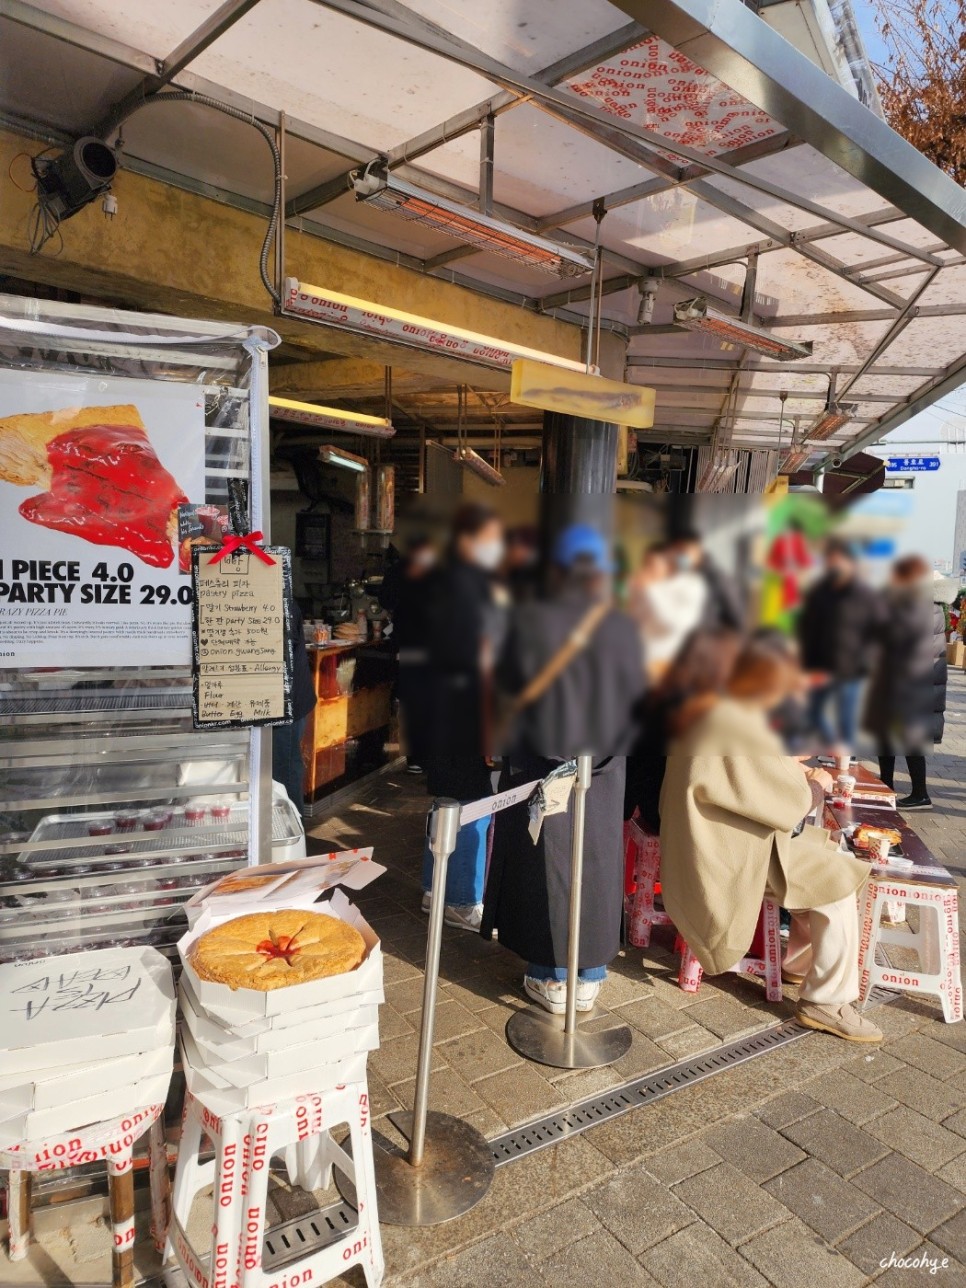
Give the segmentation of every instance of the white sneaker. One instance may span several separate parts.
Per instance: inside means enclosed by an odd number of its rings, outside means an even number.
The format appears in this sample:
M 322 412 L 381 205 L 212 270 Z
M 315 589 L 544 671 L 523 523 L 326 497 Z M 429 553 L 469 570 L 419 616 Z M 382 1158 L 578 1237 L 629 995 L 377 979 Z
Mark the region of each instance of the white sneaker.
M 602 986 L 602 981 L 590 981 L 578 979 L 576 1010 L 581 1011 L 589 1011 L 593 1009 L 599 996 Z
M 565 1015 L 566 1007 L 566 984 L 561 981 L 535 979 L 525 974 L 524 979 L 524 991 L 530 998 L 538 1003 L 551 1013 L 557 1015 Z
M 458 928 L 470 931 L 479 932 L 482 923 L 483 903 L 460 906 L 446 905 L 444 912 L 444 924 L 451 927 Z

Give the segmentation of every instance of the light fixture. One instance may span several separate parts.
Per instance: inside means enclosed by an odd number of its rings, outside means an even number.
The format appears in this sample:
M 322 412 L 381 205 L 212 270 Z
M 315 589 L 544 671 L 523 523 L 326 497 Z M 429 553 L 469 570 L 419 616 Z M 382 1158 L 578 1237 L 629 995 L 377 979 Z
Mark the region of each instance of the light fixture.
M 391 438 L 396 432 L 390 420 L 354 412 L 273 396 L 269 396 L 270 415 L 274 418 L 287 422 L 307 425 L 328 430 L 337 430 L 370 437 Z
M 816 441 L 826 440 L 852 420 L 857 409 L 857 404 L 829 401 L 825 409 L 817 419 L 806 431 L 805 438 Z
M 795 473 L 805 465 L 812 453 L 808 447 L 800 447 L 789 450 L 783 457 L 779 468 L 779 472 L 787 474 Z
M 416 187 L 399 179 L 380 162 L 375 162 L 351 175 L 351 181 L 357 200 L 379 209 L 398 214 L 409 220 L 427 225 L 465 244 L 561 277 L 593 272 L 595 261 L 593 255 L 522 230 L 502 221 Z
M 36 182 L 38 198 L 50 215 L 59 222 L 68 219 L 110 187 L 118 167 L 117 155 L 114 150 L 93 136 L 86 136 L 79 139 L 69 148 L 53 157 L 42 154 L 32 159 L 31 165 Z
M 454 452 L 454 459 L 489 484 L 493 486 L 505 486 L 506 478 L 473 449 L 463 445 Z
M 491 368 L 507 370 L 517 358 L 529 358 L 573 371 L 587 371 L 585 362 L 564 358 L 384 306 L 303 283 L 294 278 L 286 278 L 282 313 L 358 334 L 373 335 L 396 345 L 466 360 Z
M 748 348 L 777 360 L 794 360 L 810 356 L 812 352 L 812 342 L 797 342 L 780 339 L 770 332 L 711 307 L 703 296 L 676 303 L 673 312 L 674 323 L 679 326 L 709 334 L 723 341 Z
M 367 459 L 331 445 L 322 445 L 319 449 L 319 458 L 323 463 L 348 469 L 357 473 L 368 473 L 369 463 Z
M 695 491 L 709 493 L 722 491 L 732 482 L 737 471 L 738 461 L 735 453 L 725 450 L 717 450 L 712 452 L 709 460 L 697 484 Z

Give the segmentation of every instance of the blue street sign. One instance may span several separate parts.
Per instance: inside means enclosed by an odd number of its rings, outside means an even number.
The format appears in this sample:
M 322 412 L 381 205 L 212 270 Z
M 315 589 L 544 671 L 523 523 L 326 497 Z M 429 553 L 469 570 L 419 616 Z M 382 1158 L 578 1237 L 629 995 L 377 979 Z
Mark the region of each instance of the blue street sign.
M 937 456 L 890 456 L 886 462 L 886 472 L 925 472 L 938 471 L 941 463 L 941 458 Z

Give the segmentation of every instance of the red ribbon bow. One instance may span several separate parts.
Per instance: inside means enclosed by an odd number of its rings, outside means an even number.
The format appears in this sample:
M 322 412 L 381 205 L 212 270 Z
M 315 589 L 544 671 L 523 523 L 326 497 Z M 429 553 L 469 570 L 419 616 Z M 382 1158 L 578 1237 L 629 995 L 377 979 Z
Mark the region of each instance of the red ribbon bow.
M 223 544 L 221 550 L 211 557 L 211 564 L 217 563 L 227 556 L 232 555 L 242 549 L 246 549 L 256 556 L 267 565 L 273 565 L 277 562 L 255 543 L 263 540 L 263 534 L 260 530 L 242 535 L 223 533 L 222 538 Z

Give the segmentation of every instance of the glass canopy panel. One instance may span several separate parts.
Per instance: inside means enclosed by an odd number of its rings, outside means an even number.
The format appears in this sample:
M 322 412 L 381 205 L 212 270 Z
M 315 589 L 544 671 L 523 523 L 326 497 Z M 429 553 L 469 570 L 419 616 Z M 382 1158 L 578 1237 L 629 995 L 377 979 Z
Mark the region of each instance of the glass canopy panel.
M 656 194 L 641 201 L 609 211 L 602 224 L 602 243 L 613 250 L 655 265 L 689 259 L 701 254 L 710 256 L 736 245 L 741 246 L 755 241 L 758 235 L 752 228 L 718 211 L 682 187 Z M 591 240 L 595 233 L 594 220 L 590 218 L 566 225 L 568 229 Z
M 115 0 L 44 0 L 40 6 L 44 11 L 74 23 L 79 26 L 149 53 L 162 60 L 223 5 L 223 0 L 165 0 L 161 3 L 145 3 L 141 0 L 120 4 Z

